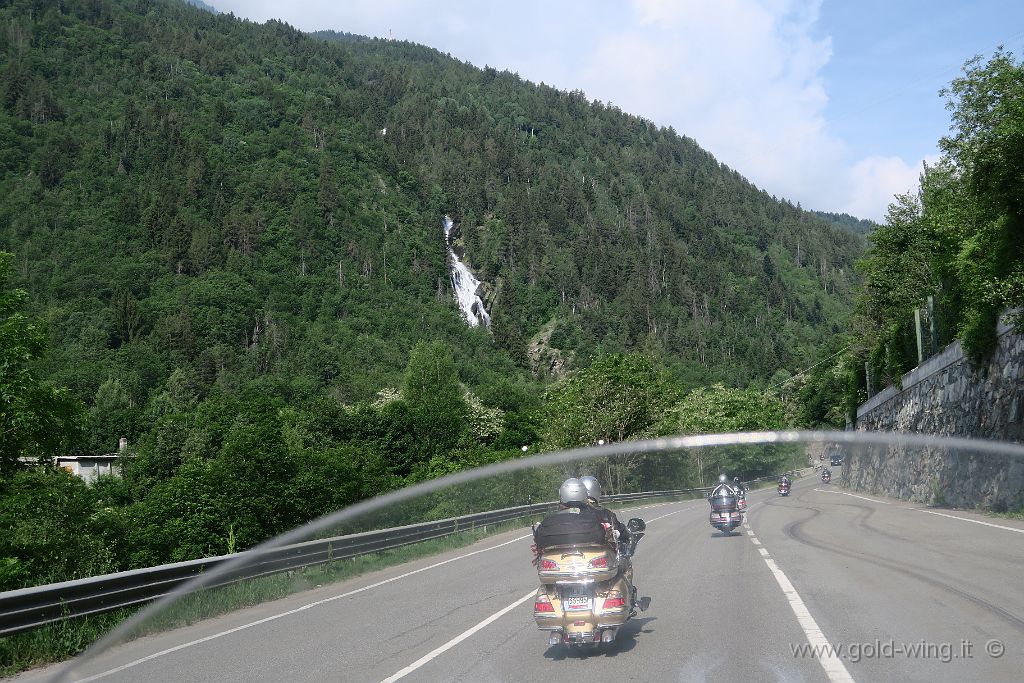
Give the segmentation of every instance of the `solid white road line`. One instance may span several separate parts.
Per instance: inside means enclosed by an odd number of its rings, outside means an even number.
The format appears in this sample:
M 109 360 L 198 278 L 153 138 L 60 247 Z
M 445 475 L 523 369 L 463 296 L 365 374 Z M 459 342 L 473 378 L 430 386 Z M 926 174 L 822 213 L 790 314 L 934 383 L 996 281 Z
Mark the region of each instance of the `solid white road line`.
M 987 526 L 1015 532 L 1020 533 L 1024 533 L 1024 529 L 995 524 L 978 520 L 968 519 L 968 518 L 921 509 L 917 508 L 913 508 L 925 513 L 949 518 L 958 520 Z
M 844 495 L 849 496 L 876 503 L 888 505 L 892 503 L 889 502 L 878 500 L 842 491 L 830 490 L 815 488 L 814 491 L 826 493 L 830 493 Z
M 536 596 L 537 592 L 535 588 L 524 596 L 465 631 L 391 676 L 383 680 L 382 683 L 392 683 L 404 677 L 453 647 L 528 600 Z
M 685 510 L 691 509 L 693 508 L 683 508 L 670 513 L 668 513 L 652 519 L 647 522 L 648 524 L 653 522 L 679 513 Z
M 820 653 L 818 659 L 827 677 L 834 683 L 843 682 L 853 682 L 853 678 L 842 662 L 837 656 L 817 624 L 807 609 L 805 604 L 788 578 L 773 560 L 767 557 L 763 559 L 771 571 L 787 599 L 810 645 Z
M 482 553 L 506 546 L 533 536 L 528 534 L 497 545 L 468 553 L 433 564 L 338 595 L 306 604 L 294 609 L 277 614 L 169 648 L 84 679 L 77 679 L 77 683 L 88 683 L 125 670 L 168 654 L 172 653 L 256 626 L 304 611 L 308 609 L 376 588 L 386 584 Z

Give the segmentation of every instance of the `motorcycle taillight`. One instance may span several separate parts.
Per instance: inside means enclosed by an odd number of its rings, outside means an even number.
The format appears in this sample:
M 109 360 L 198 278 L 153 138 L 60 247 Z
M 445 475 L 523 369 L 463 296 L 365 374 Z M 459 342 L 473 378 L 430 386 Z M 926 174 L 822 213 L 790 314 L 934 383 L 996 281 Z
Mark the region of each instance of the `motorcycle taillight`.
M 607 559 L 604 555 L 591 560 L 588 564 L 588 568 L 607 568 Z
M 619 591 L 610 591 L 608 596 L 604 599 L 602 608 L 605 610 L 614 609 L 618 609 L 625 606 L 625 599 Z
M 554 608 L 549 599 L 546 595 L 540 595 L 535 599 L 534 612 L 554 612 Z
M 540 570 L 558 570 L 558 565 L 555 561 L 548 559 L 542 559 L 540 563 Z

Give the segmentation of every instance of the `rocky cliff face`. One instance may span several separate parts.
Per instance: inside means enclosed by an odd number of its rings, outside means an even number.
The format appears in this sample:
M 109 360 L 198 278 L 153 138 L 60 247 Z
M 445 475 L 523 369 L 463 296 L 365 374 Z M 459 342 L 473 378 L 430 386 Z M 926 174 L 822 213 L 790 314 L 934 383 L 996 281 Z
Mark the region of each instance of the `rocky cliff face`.
M 856 429 L 977 438 L 1018 443 L 1024 442 L 1024 336 L 1005 325 L 1000 325 L 998 346 L 983 368 L 973 369 L 956 342 L 903 377 L 903 390 L 890 387 L 863 404 L 858 411 Z M 840 483 L 856 489 L 881 493 L 918 502 L 998 509 L 1024 506 L 1024 458 L 965 450 L 955 451 L 937 445 L 934 449 L 896 447 L 863 450 L 851 455 L 844 464 Z

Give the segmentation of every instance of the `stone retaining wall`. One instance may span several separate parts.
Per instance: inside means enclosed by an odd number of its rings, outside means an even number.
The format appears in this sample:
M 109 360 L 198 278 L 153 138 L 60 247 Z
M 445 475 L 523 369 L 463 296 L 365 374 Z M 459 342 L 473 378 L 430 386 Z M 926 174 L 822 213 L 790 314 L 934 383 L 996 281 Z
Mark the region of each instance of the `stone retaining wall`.
M 856 429 L 967 437 L 1024 443 L 1024 336 L 1001 323 L 997 347 L 984 368 L 973 369 L 957 341 L 904 376 L 901 390 L 891 386 L 865 402 L 858 410 Z M 997 456 L 950 452 L 946 449 L 914 450 L 893 447 L 854 453 L 844 463 L 840 483 L 855 489 L 893 496 L 917 502 L 1000 509 L 1024 506 L 1024 460 Z

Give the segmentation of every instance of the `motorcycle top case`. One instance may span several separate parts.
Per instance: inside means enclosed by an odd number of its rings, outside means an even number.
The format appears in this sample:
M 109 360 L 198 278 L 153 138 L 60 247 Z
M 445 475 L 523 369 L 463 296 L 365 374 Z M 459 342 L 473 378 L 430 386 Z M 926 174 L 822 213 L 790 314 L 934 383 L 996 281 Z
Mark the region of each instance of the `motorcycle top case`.
M 585 545 L 601 545 L 607 542 L 607 532 L 601 521 L 600 517 L 593 509 L 585 508 L 576 512 L 565 510 L 549 515 L 535 528 L 534 535 L 538 548 L 542 549 L 552 546 Z
M 607 543 L 594 545 L 575 545 L 549 546 L 542 551 L 538 565 L 538 576 L 542 584 L 581 580 L 592 580 L 600 583 L 613 579 L 620 571 L 617 554 Z
M 711 507 L 713 511 L 732 511 L 737 509 L 737 499 L 733 496 L 716 496 L 710 499 Z

